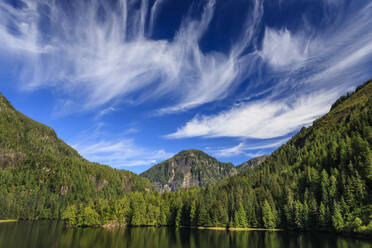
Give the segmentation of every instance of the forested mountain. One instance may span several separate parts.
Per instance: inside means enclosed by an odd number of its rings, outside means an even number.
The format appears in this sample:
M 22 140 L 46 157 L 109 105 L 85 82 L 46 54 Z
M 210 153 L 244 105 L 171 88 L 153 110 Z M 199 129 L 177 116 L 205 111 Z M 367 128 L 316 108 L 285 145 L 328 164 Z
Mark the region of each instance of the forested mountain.
M 189 188 L 195 186 L 204 186 L 215 183 L 224 179 L 230 176 L 236 175 L 237 172 L 232 163 L 223 163 L 199 150 L 186 150 L 179 153 L 173 157 L 152 167 L 148 170 L 142 173 L 141 175 L 149 179 L 153 185 L 159 192 L 170 191 L 174 192 L 182 188 Z
M 227 177 L 237 172 L 231 164 L 223 164 L 199 151 L 183 151 L 172 158 L 154 167 L 144 174 L 169 187 L 192 186 L 195 178 L 201 187 L 194 187 L 170 193 L 166 192 L 162 194 L 152 191 L 149 181 L 126 171 L 118 171 L 102 165 L 91 163 L 80 157 L 72 148 L 60 141 L 52 130 L 26 117 L 14 110 L 5 98 L 1 97 L 0 108 L 0 157 L 1 161 L 0 178 L 0 217 L 14 217 L 27 219 L 48 218 L 64 218 L 69 225 L 80 226 L 92 226 L 113 223 L 132 225 L 214 226 L 231 227 L 256 227 L 304 230 L 330 230 L 359 232 L 372 235 L 372 81 L 369 81 L 335 103 L 328 114 L 315 121 L 311 127 L 305 128 L 269 156 L 263 163 L 235 176 Z M 220 179 L 228 178 L 220 182 L 215 182 Z M 127 195 L 127 191 L 136 191 Z
M 152 186 L 148 180 L 128 171 L 119 171 L 107 166 L 89 162 L 83 158 L 72 148 L 58 138 L 54 130 L 27 117 L 14 109 L 5 97 L 0 94 L 0 218 L 8 218 L 13 217 L 29 219 L 48 218 L 59 218 L 62 210 L 68 205 L 83 202 L 88 202 L 99 197 L 109 199 L 120 199 L 126 192 L 135 191 L 152 191 Z
M 236 167 L 236 168 L 239 173 L 245 172 L 246 170 L 255 168 L 255 167 L 260 165 L 270 156 L 268 155 L 262 155 L 249 160 L 237 166 Z
M 74 205 L 68 207 L 64 213 L 64 218 L 68 224 L 79 226 L 95 225 L 106 223 L 110 220 L 117 220 L 132 225 L 216 226 L 229 227 L 256 227 L 304 230 L 326 230 L 356 232 L 372 235 L 372 81 L 369 81 L 335 103 L 329 113 L 314 122 L 313 126 L 305 128 L 278 149 L 260 165 L 223 181 L 203 188 L 197 187 L 172 193 L 136 193 L 126 196 L 118 202 L 110 202 L 103 199 L 104 204 Z

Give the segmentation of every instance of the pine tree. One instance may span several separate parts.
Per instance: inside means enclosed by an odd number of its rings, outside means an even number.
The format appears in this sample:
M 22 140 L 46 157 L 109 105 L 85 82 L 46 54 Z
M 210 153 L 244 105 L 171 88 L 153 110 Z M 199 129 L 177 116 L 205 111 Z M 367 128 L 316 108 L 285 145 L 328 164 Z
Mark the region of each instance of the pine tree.
M 322 201 L 319 207 L 318 219 L 318 223 L 323 226 L 327 224 L 327 217 L 326 208 Z
M 182 208 L 181 206 L 177 208 L 176 213 L 175 222 L 175 226 L 177 227 L 181 226 Z
M 322 202 L 324 202 L 324 204 L 328 204 L 329 196 L 328 192 L 329 182 L 328 173 L 323 169 L 321 173 L 321 182 L 322 198 Z
M 343 229 L 344 225 L 343 216 L 342 218 L 341 210 L 339 204 L 338 205 L 336 201 L 334 201 L 333 208 L 332 225 L 334 229 L 338 231 Z
M 191 202 L 190 211 L 189 217 L 190 219 L 190 225 L 192 226 L 196 225 L 196 205 L 195 201 L 193 201 Z
M 246 214 L 245 210 L 244 209 L 242 204 L 241 203 L 238 210 L 239 226 L 240 227 L 247 227 L 248 225 Z
M 262 218 L 264 225 L 265 228 L 267 228 L 271 229 L 276 227 L 275 221 L 275 217 L 272 211 L 271 207 L 268 202 L 269 201 L 265 200 L 264 203 L 262 210 L 263 214 Z
M 210 221 L 209 217 L 210 218 L 208 213 L 204 205 L 205 204 L 201 204 L 199 211 L 197 223 L 198 226 L 210 226 Z

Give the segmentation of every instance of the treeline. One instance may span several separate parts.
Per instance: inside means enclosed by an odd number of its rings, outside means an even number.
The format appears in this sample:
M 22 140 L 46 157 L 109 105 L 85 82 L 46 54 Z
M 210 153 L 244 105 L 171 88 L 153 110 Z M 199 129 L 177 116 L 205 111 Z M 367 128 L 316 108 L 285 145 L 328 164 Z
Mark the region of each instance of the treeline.
M 310 128 L 304 128 L 286 144 L 282 146 L 260 165 L 244 173 L 213 185 L 170 193 L 161 194 L 153 191 L 149 181 L 130 172 L 115 170 L 109 167 L 89 162 L 77 155 L 69 156 L 54 134 L 21 116 L 0 104 L 2 113 L 0 120 L 1 127 L 9 131 L 0 130 L 0 136 L 6 137 L 7 142 L 0 142 L 0 218 L 43 219 L 64 219 L 70 226 L 95 226 L 113 223 L 137 226 L 145 225 L 242 227 L 277 228 L 301 230 L 330 230 L 372 233 L 372 80 L 333 107 L 332 111 L 317 121 Z M 11 127 L 17 127 L 22 132 L 14 132 Z M 28 151 L 24 141 L 33 149 Z M 43 144 L 50 148 L 37 148 Z M 29 125 L 22 126 L 23 121 Z
M 63 215 L 69 225 L 82 226 L 100 225 L 114 220 L 129 225 L 153 225 L 243 227 L 278 228 L 300 230 L 328 230 L 362 232 L 368 233 L 372 231 L 372 99 L 370 95 L 372 91 L 372 83 L 369 83 L 338 105 L 328 114 L 315 122 L 312 127 L 304 128 L 286 144 L 273 153 L 263 164 L 247 172 L 206 188 L 196 188 L 173 193 L 136 193 L 125 196 L 121 201 L 111 201 L 100 200 L 92 201 L 88 204 L 70 206 Z
M 152 192 L 152 188 L 151 184 L 148 180 L 128 171 L 119 171 L 107 166 L 89 162 L 79 157 L 70 157 L 50 155 L 43 155 L 30 153 L 23 155 L 21 159 L 13 161 L 11 166 L 4 169 L 0 169 L 0 218 L 13 218 L 34 220 L 39 219 L 61 219 L 61 214 L 66 207 L 72 204 L 87 203 L 93 199 L 102 198 L 110 200 L 120 200 L 127 192 L 144 191 Z
M 60 219 L 62 211 L 71 204 L 88 203 L 93 199 L 102 198 L 113 200 L 121 199 L 127 192 L 140 191 L 153 191 L 152 186 L 148 179 L 139 176 L 129 171 L 120 171 L 107 166 L 89 162 L 80 156 L 75 150 L 59 139 L 53 129 L 35 121 L 15 110 L 5 97 L 0 94 L 0 218 L 37 219 Z

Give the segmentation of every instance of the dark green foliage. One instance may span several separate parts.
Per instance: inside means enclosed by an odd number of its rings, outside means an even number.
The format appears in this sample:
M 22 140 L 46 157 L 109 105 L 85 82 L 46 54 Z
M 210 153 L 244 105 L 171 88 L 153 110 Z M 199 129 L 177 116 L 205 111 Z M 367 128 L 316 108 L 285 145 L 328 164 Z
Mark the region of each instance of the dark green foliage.
M 275 228 L 276 226 L 276 218 L 271 208 L 271 207 L 267 201 L 266 199 L 262 208 L 262 212 L 263 212 L 262 216 L 263 220 L 262 219 L 265 228 Z
M 108 166 L 92 163 L 84 159 L 73 149 L 58 138 L 53 130 L 44 125 L 32 120 L 15 110 L 5 98 L 0 93 L 0 218 L 20 218 L 25 219 L 60 218 L 62 211 L 69 205 L 74 204 L 87 203 L 97 198 L 114 199 L 121 199 L 128 191 L 149 191 L 153 188 L 148 180 L 128 171 L 121 171 L 113 169 Z M 85 216 L 86 225 L 94 223 L 94 215 L 86 209 L 89 216 Z
M 314 122 L 313 126 L 303 129 L 289 141 L 278 149 L 260 165 L 238 175 L 204 187 L 195 187 L 171 193 L 141 192 L 120 195 L 111 193 L 120 185 L 114 186 L 108 190 L 101 190 L 89 186 L 89 179 L 84 178 L 90 165 L 79 158 L 75 158 L 82 163 L 77 166 L 81 170 L 76 179 L 56 185 L 52 184 L 46 188 L 40 185 L 36 191 L 34 182 L 53 180 L 60 181 L 59 177 L 51 177 L 45 176 L 46 171 L 36 169 L 48 162 L 51 158 L 32 160 L 21 158 L 20 166 L 28 166 L 21 176 L 11 170 L 17 170 L 16 164 L 1 170 L 0 178 L 1 182 L 0 207 L 7 213 L 21 199 L 15 216 L 42 216 L 49 218 L 64 209 L 63 217 L 69 225 L 81 226 L 106 224 L 114 221 L 131 225 L 209 226 L 279 228 L 301 230 L 326 230 L 360 232 L 368 234 L 372 232 L 372 102 L 372 80 L 341 101 L 326 115 Z M 162 173 L 150 174 L 163 182 L 169 175 L 170 161 L 167 166 L 154 167 Z M 49 193 L 61 191 L 63 185 L 75 185 L 76 189 L 67 194 Z M 49 206 L 40 208 L 36 202 L 43 202 Z M 64 164 L 62 160 L 52 160 L 52 164 Z M 121 173 L 107 169 L 107 174 L 112 171 L 114 177 Z M 18 163 L 19 158 L 14 156 L 13 164 Z M 62 199 L 66 199 L 64 204 L 58 204 Z M 73 184 L 74 180 L 79 180 L 80 184 Z M 184 174 L 176 177 L 184 178 Z
M 189 188 L 195 186 L 204 186 L 218 182 L 230 176 L 236 175 L 237 172 L 232 163 L 223 163 L 199 150 L 189 150 L 185 151 L 182 151 L 173 157 L 152 167 L 148 170 L 142 173 L 141 176 L 148 178 L 159 192 L 170 191 L 176 191 L 182 188 Z
M 372 182 L 371 178 L 372 112 L 372 82 L 369 82 L 333 107 L 331 112 L 314 122 L 312 127 L 304 128 L 286 144 L 282 146 L 277 150 L 261 164 L 243 173 L 220 182 L 203 188 L 194 188 L 173 193 L 156 194 L 137 193 L 144 197 L 142 208 L 148 209 L 147 204 L 153 204 L 147 199 L 153 194 L 160 209 L 160 216 L 166 216 L 166 225 L 185 226 L 259 227 L 304 230 L 310 229 L 361 232 L 368 233 L 372 231 Z M 142 223 L 128 221 L 127 224 L 147 224 L 147 217 L 143 217 Z M 144 210 L 141 215 L 149 215 Z M 137 209 L 131 208 L 132 213 Z
M 75 157 L 79 157 L 79 154 L 72 148 L 59 139 L 54 131 L 54 130 L 43 124 L 37 122 L 31 119 L 17 111 L 12 107 L 5 97 L 0 94 L 0 152 L 5 152 L 9 151 L 14 152 L 18 152 L 22 154 L 27 152 L 32 153 L 40 153 L 66 156 Z

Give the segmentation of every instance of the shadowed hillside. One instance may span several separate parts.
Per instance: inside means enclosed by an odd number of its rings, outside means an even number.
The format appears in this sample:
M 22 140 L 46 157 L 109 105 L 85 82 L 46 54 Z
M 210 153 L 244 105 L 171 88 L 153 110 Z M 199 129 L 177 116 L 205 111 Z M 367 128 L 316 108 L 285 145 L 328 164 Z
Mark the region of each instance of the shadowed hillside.
M 112 169 L 111 167 L 90 162 L 81 157 L 75 150 L 58 138 L 54 130 L 29 118 L 17 111 L 13 107 L 4 96 L 0 94 L 0 217 L 4 218 L 15 217 L 28 219 L 49 218 L 59 218 L 62 210 L 69 204 L 83 202 L 88 202 L 98 197 L 109 199 L 118 199 L 128 192 L 135 191 L 152 191 L 152 186 L 148 180 L 128 171 Z

